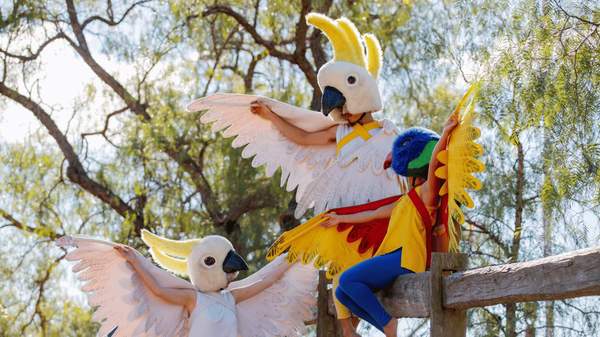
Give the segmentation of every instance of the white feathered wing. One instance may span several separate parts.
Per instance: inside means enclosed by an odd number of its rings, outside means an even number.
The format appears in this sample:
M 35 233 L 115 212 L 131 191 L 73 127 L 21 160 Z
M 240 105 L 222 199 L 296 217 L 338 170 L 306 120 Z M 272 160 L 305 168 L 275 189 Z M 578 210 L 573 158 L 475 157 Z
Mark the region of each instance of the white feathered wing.
M 337 123 L 318 112 L 297 107 L 261 96 L 237 94 L 228 94 L 218 93 L 194 101 L 186 108 L 191 112 L 207 110 L 201 117 L 201 122 L 207 124 L 212 123 L 213 132 L 223 131 L 225 137 L 235 137 L 232 143 L 233 148 L 244 147 L 242 154 L 244 158 L 254 157 L 251 165 L 256 168 L 265 164 L 267 176 L 272 176 L 278 168 L 282 168 L 282 177 L 281 186 L 285 184 L 288 191 L 298 188 L 297 194 L 301 195 L 313 176 L 332 164 L 335 159 L 336 144 L 305 146 L 300 146 L 285 137 L 268 121 L 250 112 L 250 103 L 259 99 L 266 104 L 276 113 L 290 123 L 306 131 L 312 132 L 327 129 Z
M 282 268 L 287 270 L 282 278 L 261 293 L 237 305 L 238 331 L 240 337 L 259 337 L 274 336 L 287 337 L 302 336 L 305 331 L 305 322 L 313 318 L 316 312 L 316 291 L 318 279 L 318 270 L 311 266 L 297 263 L 291 265 L 286 262 L 286 254 L 280 256 L 252 275 L 240 281 L 234 282 L 230 285 L 229 289 L 245 287 L 273 273 L 278 273 Z
M 390 152 L 398 131 L 393 122 L 384 119 L 382 130 L 354 151 L 335 161 L 333 165 L 324 170 L 312 180 L 299 200 L 295 215 L 299 217 L 304 214 L 308 207 L 314 207 L 315 214 L 327 210 L 335 208 L 362 204 L 396 195 L 407 193 L 407 186 L 404 178 L 394 173 L 392 169 L 384 170 L 383 165 L 386 157 Z
M 62 247 L 76 247 L 65 257 L 70 261 L 77 261 L 73 268 L 79 280 L 86 282 L 82 289 L 87 295 L 90 305 L 97 308 L 93 316 L 94 320 L 102 323 L 98 335 L 105 336 L 117 326 L 116 332 L 112 336 L 126 337 L 137 336 L 143 337 L 188 336 L 189 332 L 188 314 L 184 307 L 168 303 L 154 295 L 138 278 L 136 274 L 126 262 L 113 248 L 116 244 L 106 241 L 76 236 L 59 238 L 56 243 Z M 143 258 L 144 267 L 152 273 L 155 278 L 162 286 L 169 287 L 194 289 L 193 285 L 168 273 L 153 264 L 147 259 Z
M 235 137 L 232 143 L 234 148 L 245 147 L 241 155 L 245 158 L 254 157 L 251 165 L 255 168 L 265 164 L 267 176 L 272 176 L 280 166 L 282 170 L 282 186 L 286 183 L 286 190 L 291 191 L 297 187 L 296 198 L 298 205 L 295 215 L 300 218 L 308 208 L 315 207 L 317 212 L 324 210 L 326 205 L 334 207 L 355 205 L 403 193 L 394 174 L 383 171 L 382 165 L 397 133 L 392 121 L 384 121 L 384 130 L 372 138 L 359 149 L 339 161 L 336 157 L 336 144 L 305 146 L 299 145 L 284 137 L 271 123 L 251 113 L 250 103 L 258 99 L 266 104 L 278 115 L 290 123 L 306 131 L 312 132 L 326 129 L 338 123 L 318 112 L 297 107 L 262 96 L 237 94 L 218 93 L 193 101 L 188 107 L 188 111 L 206 111 L 201 118 L 201 122 L 207 124 L 212 123 L 212 130 L 216 132 L 222 130 L 225 137 Z M 328 197 L 334 197 L 336 201 L 331 201 Z

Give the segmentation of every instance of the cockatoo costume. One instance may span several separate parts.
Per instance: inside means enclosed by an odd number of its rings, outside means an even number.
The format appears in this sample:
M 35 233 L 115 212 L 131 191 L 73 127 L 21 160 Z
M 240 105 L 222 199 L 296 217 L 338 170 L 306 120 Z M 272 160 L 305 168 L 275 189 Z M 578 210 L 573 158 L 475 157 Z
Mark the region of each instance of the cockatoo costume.
M 93 316 L 94 320 L 102 324 L 98 336 L 151 337 L 235 337 L 302 336 L 306 320 L 311 320 L 316 302 L 315 295 L 317 276 L 316 269 L 299 264 L 288 265 L 284 258 L 272 262 L 247 278 L 240 281 L 229 283 L 227 277 L 246 267 L 245 263 L 235 252 L 230 242 L 223 237 L 212 235 L 201 239 L 182 241 L 167 240 L 144 230 L 141 237 L 149 247 L 153 258 L 159 265 L 172 272 L 190 277 L 191 283 L 177 277 L 154 265 L 147 259 L 141 258 L 144 267 L 162 287 L 191 289 L 197 292 L 195 309 L 189 314 L 184 307 L 167 302 L 153 294 L 121 255 L 113 249 L 115 243 L 83 237 L 64 237 L 58 240 L 59 246 L 77 248 L 68 253 L 67 260 L 79 262 L 72 268 L 80 280 L 86 282 L 82 289 L 87 294 L 90 305 L 98 307 Z M 247 287 L 273 274 L 283 272 L 282 267 L 285 271 L 283 277 L 257 295 L 236 304 L 230 290 Z
M 329 211 L 342 215 L 377 209 L 387 204 L 396 203 L 391 219 L 378 219 L 368 222 L 355 224 L 341 223 L 334 228 L 320 226 L 327 218 L 326 213 L 321 213 L 308 221 L 286 232 L 275 241 L 267 255 L 267 259 L 273 259 L 286 252 L 290 261 L 300 260 L 304 263 L 313 263 L 317 267 L 327 267 L 327 275 L 333 278 L 336 285 L 340 274 L 349 268 L 374 256 L 381 256 L 402 248 L 403 254 L 403 266 L 414 272 L 423 272 L 428 265 L 431 251 L 432 225 L 421 225 L 421 219 L 430 218 L 424 205 L 418 205 L 417 187 L 405 195 L 385 198 L 362 205 L 333 209 Z M 449 251 L 457 251 L 459 246 L 461 225 L 465 221 L 461 206 L 474 207 L 474 203 L 467 191 L 481 189 L 481 183 L 472 173 L 484 171 L 484 165 L 476 158 L 482 155 L 484 149 L 474 141 L 481 135 L 479 129 L 473 125 L 476 86 L 472 86 L 462 98 L 454 112 L 458 117 L 459 123 L 450 135 L 447 148 L 440 152 L 437 157 L 443 165 L 436 170 L 436 176 L 445 180 L 439 191 L 440 199 L 437 222 L 444 226 L 449 237 Z M 405 169 L 401 170 L 395 167 L 398 172 L 411 176 L 410 170 L 428 170 L 431 151 L 437 142 L 425 132 L 417 132 L 411 129 L 400 135 L 394 146 L 396 165 Z M 336 301 L 337 315 L 345 318 L 349 314 L 346 308 Z M 414 229 L 413 236 L 407 234 L 407 228 Z M 413 224 L 405 225 L 413 220 Z M 390 145 L 388 152 L 393 149 Z M 419 226 L 412 226 L 418 222 Z
M 307 22 L 323 31 L 333 46 L 334 58 L 319 69 L 317 77 L 322 93 L 322 112 L 304 109 L 261 96 L 218 93 L 192 102 L 188 107 L 189 112 L 207 110 L 200 120 L 204 123 L 212 123 L 213 131 L 223 130 L 224 137 L 234 137 L 232 147 L 245 147 L 241 155 L 246 158 L 253 157 L 252 166 L 266 165 L 266 175 L 272 176 L 278 168 L 282 169 L 282 183 L 290 191 L 296 189 L 297 206 L 295 214 L 299 219 L 309 208 L 314 207 L 316 213 L 332 208 L 362 204 L 405 192 L 405 182 L 390 170 L 384 170 L 382 164 L 397 134 L 397 129 L 390 120 L 377 121 L 366 124 L 349 125 L 339 112 L 343 107 L 354 116 L 382 110 L 382 103 L 376 80 L 382 64 L 382 55 L 379 43 L 375 36 L 368 34 L 361 36 L 354 24 L 345 18 L 333 20 L 321 14 L 311 13 L 306 16 Z M 262 101 L 276 114 L 291 124 L 308 132 L 316 132 L 337 125 L 336 144 L 306 146 L 299 145 L 284 137 L 270 122 L 250 112 L 250 104 L 257 100 Z

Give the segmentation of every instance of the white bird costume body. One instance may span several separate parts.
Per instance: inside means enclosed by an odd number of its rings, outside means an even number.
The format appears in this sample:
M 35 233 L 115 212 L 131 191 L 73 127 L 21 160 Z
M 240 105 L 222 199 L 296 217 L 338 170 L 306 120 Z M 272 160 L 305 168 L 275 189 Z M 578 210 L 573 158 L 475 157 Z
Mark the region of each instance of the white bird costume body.
M 300 264 L 290 265 L 282 258 L 272 262 L 245 279 L 227 284 L 227 273 L 221 270 L 233 250 L 230 242 L 221 236 L 208 236 L 202 239 L 182 241 L 167 240 L 144 230 L 142 237 L 149 247 L 154 260 L 160 265 L 171 272 L 189 275 L 191 283 L 177 277 L 153 264 L 137 252 L 144 270 L 148 271 L 161 287 L 189 289 L 196 291 L 196 305 L 190 314 L 183 306 L 170 303 L 155 295 L 144 283 L 136 272 L 114 248 L 116 244 L 106 241 L 77 236 L 60 238 L 57 242 L 58 246 L 76 248 L 68 253 L 67 260 L 79 262 L 72 267 L 79 279 L 85 283 L 82 289 L 87 294 L 90 305 L 97 308 L 92 319 L 102 324 L 97 336 L 142 337 L 243 337 L 300 336 L 304 331 L 306 321 L 312 319 L 316 303 L 315 293 L 318 271 L 312 267 Z M 282 277 L 260 293 L 236 304 L 231 291 L 249 286 L 273 275 L 283 273 Z
M 308 23 L 323 31 L 333 45 L 334 59 L 320 68 L 317 76 L 319 85 L 323 93 L 322 113 L 294 106 L 261 96 L 251 95 L 218 93 L 192 102 L 187 109 L 192 112 L 206 110 L 200 119 L 202 123 L 212 123 L 213 132 L 223 130 L 224 137 L 234 137 L 232 147 L 244 147 L 242 154 L 244 158 L 254 157 L 252 167 L 266 165 L 266 175 L 272 176 L 278 168 L 282 169 L 281 185 L 289 191 L 296 189 L 297 206 L 295 214 L 299 219 L 309 208 L 314 208 L 315 213 L 343 206 L 352 206 L 404 193 L 407 189 L 405 182 L 390 170 L 383 170 L 382 163 L 387 155 L 398 132 L 393 122 L 386 120 L 364 124 L 349 125 L 341 116 L 341 108 L 354 115 L 382 110 L 382 104 L 376 80 L 382 63 L 381 49 L 375 36 L 368 34 L 362 36 L 351 22 L 344 18 L 333 20 L 323 15 L 312 13 L 306 17 Z M 308 132 L 317 132 L 337 125 L 336 143 L 306 146 L 297 144 L 283 136 L 273 124 L 250 112 L 250 104 L 257 100 L 265 104 L 276 114 L 289 123 Z
M 207 293 L 199 292 L 197 294 L 196 306 L 190 317 L 190 337 L 199 337 L 214 336 L 233 337 L 237 337 L 237 313 L 235 299 L 229 290 L 222 290 L 224 291 Z

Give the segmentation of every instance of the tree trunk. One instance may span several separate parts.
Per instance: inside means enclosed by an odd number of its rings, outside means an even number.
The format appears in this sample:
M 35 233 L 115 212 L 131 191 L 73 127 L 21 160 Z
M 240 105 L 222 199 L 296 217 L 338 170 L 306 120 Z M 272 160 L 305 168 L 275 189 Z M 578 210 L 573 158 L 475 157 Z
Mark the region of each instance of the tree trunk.
M 515 200 L 515 217 L 513 237 L 511 247 L 511 251 L 510 262 L 513 263 L 518 261 L 521 237 L 522 237 L 523 213 L 525 204 L 524 197 L 525 177 L 524 162 L 525 160 L 523 147 L 519 139 L 517 137 L 517 168 L 516 177 Z M 506 305 L 506 337 L 516 337 L 516 304 L 512 303 Z
M 553 187 L 550 174 L 550 159 L 552 155 L 551 142 L 549 132 L 546 128 L 543 119 L 542 121 L 544 129 L 543 138 L 543 152 L 542 156 L 543 160 L 543 172 L 542 201 L 543 240 L 543 255 L 544 257 L 552 255 L 552 242 L 553 220 L 553 204 L 552 199 L 555 195 L 548 195 L 548 191 L 552 191 Z M 554 301 L 545 302 L 545 316 L 546 320 L 545 329 L 545 337 L 554 337 Z

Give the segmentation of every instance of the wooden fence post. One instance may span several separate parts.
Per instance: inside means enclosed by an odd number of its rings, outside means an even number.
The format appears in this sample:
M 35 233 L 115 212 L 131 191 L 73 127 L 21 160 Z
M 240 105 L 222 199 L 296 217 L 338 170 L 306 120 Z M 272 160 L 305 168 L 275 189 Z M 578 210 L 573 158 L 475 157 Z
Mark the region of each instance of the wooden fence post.
M 334 295 L 328 290 L 328 281 L 324 270 L 319 271 L 318 296 L 317 330 L 315 335 L 318 337 L 341 337 L 342 335 L 336 316 L 330 313 L 329 306 L 330 301 L 329 297 Z
M 444 308 L 443 277 L 450 272 L 463 271 L 467 268 L 468 260 L 466 254 L 433 253 L 431 257 L 430 290 L 431 297 L 430 308 L 430 337 L 465 337 L 467 324 L 466 310 Z

